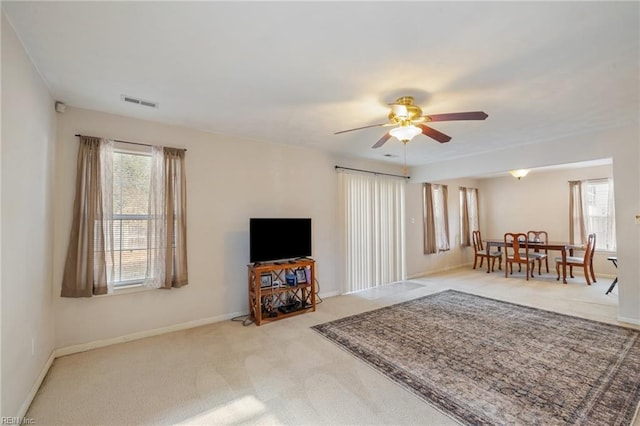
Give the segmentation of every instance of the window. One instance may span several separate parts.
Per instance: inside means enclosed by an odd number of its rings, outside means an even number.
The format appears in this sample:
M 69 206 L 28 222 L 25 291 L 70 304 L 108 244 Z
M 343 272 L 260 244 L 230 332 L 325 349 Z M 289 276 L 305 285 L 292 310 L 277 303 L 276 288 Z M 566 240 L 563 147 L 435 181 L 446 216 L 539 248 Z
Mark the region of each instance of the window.
M 147 246 L 149 210 L 149 202 L 151 159 L 151 154 L 117 150 L 113 152 L 113 214 L 114 286 L 121 286 L 141 283 L 145 277 L 147 266 Z
M 92 136 L 78 135 L 80 139 L 72 226 L 62 282 L 61 297 L 84 297 L 112 293 L 115 286 L 139 283 L 150 288 L 178 288 L 188 284 L 186 245 L 186 198 L 185 149 L 146 145 L 147 151 L 119 149 L 112 140 Z M 128 145 L 132 143 L 117 142 Z
M 585 220 L 585 226 L 587 234 L 596 233 L 596 249 L 610 251 L 616 251 L 614 201 L 613 192 L 613 179 L 600 179 L 598 180 L 588 180 L 583 182 L 583 205 Z

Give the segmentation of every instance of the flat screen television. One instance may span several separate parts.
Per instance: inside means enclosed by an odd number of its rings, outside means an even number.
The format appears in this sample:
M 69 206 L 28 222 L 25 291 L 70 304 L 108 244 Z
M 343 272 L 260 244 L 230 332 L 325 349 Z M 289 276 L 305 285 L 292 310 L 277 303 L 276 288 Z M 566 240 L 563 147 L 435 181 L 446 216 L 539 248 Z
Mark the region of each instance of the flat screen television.
M 310 218 L 250 218 L 250 263 L 256 263 L 307 257 L 312 255 L 311 246 L 312 248 L 311 239 L 312 235 Z

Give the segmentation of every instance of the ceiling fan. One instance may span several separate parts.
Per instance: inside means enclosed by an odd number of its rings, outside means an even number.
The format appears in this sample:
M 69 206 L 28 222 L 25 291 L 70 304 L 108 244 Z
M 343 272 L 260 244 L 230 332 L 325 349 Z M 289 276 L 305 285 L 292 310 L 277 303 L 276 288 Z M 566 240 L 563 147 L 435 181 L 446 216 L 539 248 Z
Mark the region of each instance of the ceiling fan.
M 425 123 L 443 121 L 468 120 L 484 120 L 489 116 L 481 111 L 451 113 L 428 115 L 422 115 L 422 109 L 413 103 L 415 99 L 411 96 L 404 96 L 397 99 L 395 103 L 389 104 L 391 108 L 389 115 L 389 123 L 376 124 L 352 129 L 335 132 L 334 134 L 339 134 L 352 131 L 375 127 L 385 127 L 396 126 L 380 138 L 371 148 L 378 148 L 388 141 L 391 137 L 395 137 L 406 145 L 412 138 L 421 133 L 441 143 L 445 143 L 451 140 L 451 137 L 426 125 Z

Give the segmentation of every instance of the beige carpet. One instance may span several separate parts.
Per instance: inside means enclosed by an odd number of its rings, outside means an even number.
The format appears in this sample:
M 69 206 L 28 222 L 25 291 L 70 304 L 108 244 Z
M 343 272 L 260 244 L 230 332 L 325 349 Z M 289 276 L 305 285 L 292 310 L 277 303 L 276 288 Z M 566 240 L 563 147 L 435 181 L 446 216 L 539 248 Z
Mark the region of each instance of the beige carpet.
M 56 359 L 27 414 L 38 425 L 152 425 L 287 424 L 322 425 L 327 424 L 450 425 L 456 422 L 311 330 L 311 326 L 450 288 L 610 323 L 617 323 L 617 289 L 608 296 L 604 294 L 610 282 L 603 278 L 589 288 L 578 278 L 565 285 L 560 284 L 551 276 L 528 281 L 516 278 L 506 278 L 498 272 L 490 274 L 465 268 L 447 273 L 395 284 L 353 295 L 328 298 L 314 312 L 258 327 L 230 321 L 130 342 Z M 640 426 L 640 420 L 636 419 L 634 426 Z

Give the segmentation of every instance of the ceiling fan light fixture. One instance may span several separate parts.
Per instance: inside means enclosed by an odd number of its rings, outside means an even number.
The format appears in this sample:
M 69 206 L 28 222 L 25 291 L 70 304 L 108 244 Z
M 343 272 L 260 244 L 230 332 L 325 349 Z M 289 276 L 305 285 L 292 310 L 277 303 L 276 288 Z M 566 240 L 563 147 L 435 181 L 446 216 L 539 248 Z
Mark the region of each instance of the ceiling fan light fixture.
M 408 142 L 416 136 L 422 133 L 421 129 L 417 127 L 412 125 L 397 127 L 389 131 L 389 134 L 394 137 L 400 141 L 404 142 Z
M 511 170 L 510 173 L 513 177 L 518 179 L 519 180 L 523 177 L 525 177 L 529 172 L 529 170 L 527 169 L 519 169 L 517 170 Z

